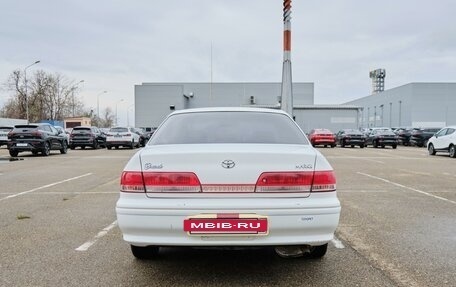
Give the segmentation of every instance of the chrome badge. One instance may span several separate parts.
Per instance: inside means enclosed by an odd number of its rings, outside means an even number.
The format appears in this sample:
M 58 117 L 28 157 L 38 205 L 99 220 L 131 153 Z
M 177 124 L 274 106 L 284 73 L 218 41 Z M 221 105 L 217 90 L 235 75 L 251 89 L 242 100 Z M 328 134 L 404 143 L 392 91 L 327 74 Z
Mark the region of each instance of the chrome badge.
M 235 167 L 235 162 L 231 160 L 223 160 L 221 164 L 223 168 L 230 169 Z

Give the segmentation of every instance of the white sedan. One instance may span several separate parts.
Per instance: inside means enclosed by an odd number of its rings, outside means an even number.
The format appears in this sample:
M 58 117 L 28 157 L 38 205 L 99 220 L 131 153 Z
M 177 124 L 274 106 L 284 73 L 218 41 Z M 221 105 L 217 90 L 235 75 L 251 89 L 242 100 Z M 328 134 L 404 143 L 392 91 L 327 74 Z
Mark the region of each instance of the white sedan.
M 156 131 L 146 147 L 136 153 L 126 165 L 121 176 L 120 195 L 116 207 L 117 218 L 124 240 L 130 244 L 133 255 L 141 260 L 156 256 L 161 246 L 191 246 L 196 247 L 233 246 L 239 247 L 274 246 L 279 255 L 292 256 L 306 254 L 314 258 L 324 256 L 338 224 L 341 207 L 336 194 L 336 178 L 332 167 L 324 157 L 310 145 L 304 133 L 288 114 L 278 110 L 243 108 L 208 108 L 177 111 L 170 114 Z

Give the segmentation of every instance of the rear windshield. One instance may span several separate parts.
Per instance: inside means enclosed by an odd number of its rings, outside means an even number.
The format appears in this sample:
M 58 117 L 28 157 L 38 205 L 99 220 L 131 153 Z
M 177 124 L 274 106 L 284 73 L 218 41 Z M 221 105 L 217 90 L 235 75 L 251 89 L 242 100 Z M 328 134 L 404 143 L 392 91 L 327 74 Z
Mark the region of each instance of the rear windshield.
M 202 112 L 198 113 L 193 113 L 177 114 L 168 118 L 154 134 L 149 144 L 153 145 L 180 144 L 231 143 L 253 143 L 276 144 L 308 144 L 307 138 L 298 127 L 295 122 L 285 115 L 272 113 L 258 112 Z
M 128 128 L 112 128 L 111 127 L 110 132 L 128 132 Z
M 86 133 L 91 131 L 91 128 L 89 127 L 76 127 L 78 128 L 73 128 L 72 133 Z

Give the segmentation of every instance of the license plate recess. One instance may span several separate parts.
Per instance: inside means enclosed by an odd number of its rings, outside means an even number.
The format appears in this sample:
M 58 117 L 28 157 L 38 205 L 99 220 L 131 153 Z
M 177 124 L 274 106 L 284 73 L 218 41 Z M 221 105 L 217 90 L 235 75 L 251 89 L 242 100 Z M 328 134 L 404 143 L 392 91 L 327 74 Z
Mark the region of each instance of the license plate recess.
M 224 214 L 200 214 L 186 218 L 183 223 L 183 229 L 188 235 L 199 236 L 210 235 L 214 236 L 218 235 L 229 236 L 254 236 L 267 235 L 269 230 L 268 218 L 265 216 L 254 214 L 222 213 Z

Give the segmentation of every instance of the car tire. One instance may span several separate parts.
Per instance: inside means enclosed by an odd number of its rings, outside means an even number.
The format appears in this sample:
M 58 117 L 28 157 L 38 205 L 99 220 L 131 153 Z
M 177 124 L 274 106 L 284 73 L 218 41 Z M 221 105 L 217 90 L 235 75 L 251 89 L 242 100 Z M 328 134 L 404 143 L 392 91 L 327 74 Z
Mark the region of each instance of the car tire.
M 116 151 L 118 148 L 119 150 L 119 146 L 115 146 Z
M 397 145 L 392 145 L 392 148 L 395 149 L 397 148 Z
M 43 156 L 49 156 L 50 152 L 50 146 L 49 142 L 45 142 L 44 145 L 44 146 L 41 152 Z
M 334 144 L 332 144 L 331 147 L 332 148 L 336 147 L 336 145 Z
M 34 150 L 33 149 L 32 153 L 34 156 L 38 155 L 38 151 Z
M 112 146 L 106 146 L 107 149 L 110 150 L 112 149 Z
M 98 150 L 98 142 L 95 140 L 92 146 L 92 148 L 96 150 L 97 148 Z
M 73 150 L 75 149 L 75 146 L 74 145 L 70 145 L 70 149 Z
M 340 145 L 342 148 L 345 147 L 345 141 L 343 140 L 342 139 Z
M 358 147 L 363 148 L 366 146 L 363 144 L 362 144 Z
M 11 157 L 17 157 L 19 152 L 14 150 L 9 150 L 9 153 Z
M 381 148 L 385 148 L 385 145 L 381 145 Z
M 129 147 L 130 149 L 134 149 L 136 145 L 134 141 L 132 141 Z
M 377 141 L 374 140 L 373 143 L 373 147 L 376 148 L 378 147 L 378 145 Z
M 328 245 L 326 242 L 326 244 L 318 246 L 314 246 L 310 248 L 310 252 L 309 257 L 314 259 L 321 258 L 326 254 Z
M 81 149 L 85 149 L 85 146 L 81 146 Z
M 351 148 L 354 148 L 355 146 L 356 145 L 351 145 Z
M 62 148 L 60 149 L 60 153 L 62 154 L 66 154 L 68 149 L 66 141 L 63 141 L 62 144 Z
M 456 149 L 455 145 L 451 145 L 449 148 L 449 156 L 452 158 L 456 158 Z
M 159 252 L 159 247 L 157 246 L 150 246 L 142 247 L 131 245 L 131 250 L 133 255 L 138 259 L 144 260 L 148 260 L 153 259 L 157 257 Z
M 430 143 L 428 147 L 428 151 L 429 155 L 435 155 L 436 153 L 435 149 L 432 143 Z

